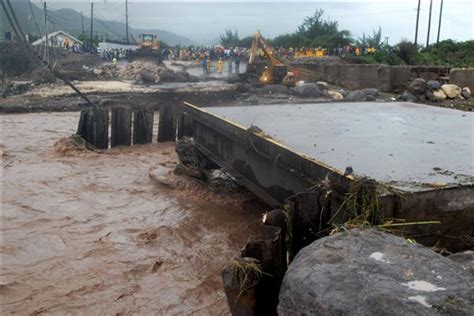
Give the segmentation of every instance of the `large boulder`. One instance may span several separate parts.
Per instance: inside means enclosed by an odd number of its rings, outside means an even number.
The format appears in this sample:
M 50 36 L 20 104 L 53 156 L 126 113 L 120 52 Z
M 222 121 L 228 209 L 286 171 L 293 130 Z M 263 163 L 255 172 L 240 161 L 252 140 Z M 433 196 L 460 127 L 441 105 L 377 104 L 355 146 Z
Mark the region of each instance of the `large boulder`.
M 188 72 L 184 71 L 177 71 L 175 74 L 175 78 L 176 82 L 188 82 L 190 78 L 190 76 Z
M 152 84 L 156 83 L 157 79 L 153 73 L 151 71 L 147 70 L 142 70 L 140 74 L 140 78 L 143 83 L 148 84 Z
M 445 93 L 448 98 L 453 99 L 459 97 L 461 93 L 461 88 L 458 86 L 454 84 L 443 84 L 441 87 L 441 88 Z
M 428 87 L 432 90 L 435 91 L 440 89 L 441 87 L 441 83 L 439 81 L 435 80 L 429 80 L 427 83 Z
M 175 82 L 177 81 L 177 77 L 175 72 L 173 70 L 166 68 L 164 68 L 159 71 L 159 77 L 161 82 Z
M 421 78 L 417 78 L 410 83 L 407 90 L 412 94 L 415 95 L 424 95 L 428 89 L 428 86 L 425 80 Z
M 466 270 L 474 276 L 474 251 L 465 251 L 448 256 L 448 258 L 461 265 L 465 271 Z
M 411 93 L 411 92 L 407 90 L 399 97 L 404 101 L 406 101 L 413 102 L 418 100 L 417 96 Z
M 341 93 L 334 90 L 329 90 L 328 89 L 327 94 L 331 99 L 336 100 L 340 100 L 344 99 L 344 97 Z
M 365 93 L 361 90 L 357 90 L 349 93 L 345 98 L 345 100 L 350 101 L 366 101 L 367 99 L 367 97 Z
M 316 83 L 321 90 L 325 90 L 329 89 L 329 84 L 327 82 L 321 81 L 317 81 Z
M 443 90 L 440 89 L 438 90 L 433 91 L 433 95 L 436 100 L 445 100 L 447 97 Z
M 440 255 L 428 248 L 412 243 L 402 238 L 373 229 L 355 229 L 318 240 L 299 251 L 286 273 L 280 289 L 278 315 L 441 315 L 471 315 L 474 308 L 474 292 L 472 288 L 474 277 L 458 264 Z
M 378 89 L 374 88 L 367 88 L 360 90 L 366 94 L 366 96 L 373 96 L 374 98 L 378 96 Z
M 294 94 L 298 96 L 305 97 L 318 97 L 322 96 L 321 90 L 320 89 L 317 84 L 313 83 L 303 83 L 297 85 L 292 89 Z

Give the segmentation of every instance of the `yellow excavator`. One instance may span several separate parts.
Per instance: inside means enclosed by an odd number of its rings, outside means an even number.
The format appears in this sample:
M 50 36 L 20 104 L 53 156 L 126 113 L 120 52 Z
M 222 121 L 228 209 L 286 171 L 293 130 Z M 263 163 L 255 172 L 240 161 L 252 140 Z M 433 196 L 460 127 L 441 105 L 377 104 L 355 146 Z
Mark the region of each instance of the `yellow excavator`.
M 254 36 L 254 37 L 250 51 L 248 64 L 247 68 L 247 72 L 257 74 L 259 77 L 259 82 L 263 84 L 284 84 L 290 86 L 295 84 L 295 78 L 293 72 L 288 70 L 288 66 L 274 55 L 271 47 L 267 41 L 266 41 L 258 30 Z M 266 64 L 260 63 L 257 61 L 262 61 L 262 57 L 266 59 Z
M 138 49 L 130 54 L 128 57 L 129 61 L 138 60 L 149 60 L 156 61 L 161 64 L 161 52 L 158 40 L 157 39 L 157 35 L 153 34 L 139 34 L 139 42 Z

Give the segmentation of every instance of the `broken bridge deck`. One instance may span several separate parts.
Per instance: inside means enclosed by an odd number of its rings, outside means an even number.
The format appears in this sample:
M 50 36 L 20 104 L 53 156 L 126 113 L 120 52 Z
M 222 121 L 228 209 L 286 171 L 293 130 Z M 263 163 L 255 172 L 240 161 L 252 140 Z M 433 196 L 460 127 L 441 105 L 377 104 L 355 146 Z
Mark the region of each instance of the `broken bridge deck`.
M 466 249 L 474 240 L 474 113 L 409 103 L 389 102 L 333 103 L 198 108 L 186 103 L 175 112 L 178 137 L 191 136 L 199 150 L 235 177 L 237 181 L 272 206 L 281 207 L 289 197 L 304 192 L 308 192 L 325 182 L 331 184 L 331 189 L 343 195 L 348 192 L 356 179 L 364 175 L 397 190 L 381 196 L 382 210 L 385 218 L 402 219 L 407 222 L 438 221 L 443 225 L 419 225 L 409 229 L 416 240 L 424 244 L 445 246 L 449 249 Z M 353 174 L 344 174 L 347 166 L 352 166 Z

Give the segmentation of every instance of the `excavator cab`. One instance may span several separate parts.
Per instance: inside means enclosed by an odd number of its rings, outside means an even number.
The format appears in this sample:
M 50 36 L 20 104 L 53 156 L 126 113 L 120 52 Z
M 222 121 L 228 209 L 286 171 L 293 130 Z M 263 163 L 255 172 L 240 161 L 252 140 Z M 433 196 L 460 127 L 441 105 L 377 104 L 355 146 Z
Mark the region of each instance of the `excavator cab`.
M 258 31 L 254 37 L 250 53 L 247 71 L 255 73 L 259 76 L 259 82 L 263 84 L 284 84 L 290 86 L 295 84 L 294 74 L 288 71 L 288 66 L 274 56 L 270 46 Z M 263 54 L 261 57 L 266 59 L 266 64 L 263 69 L 257 62 L 257 52 L 259 48 Z
M 155 62 L 162 63 L 161 56 L 161 52 L 158 40 L 157 39 L 157 35 L 153 34 L 139 34 L 139 43 L 138 48 L 135 52 L 131 53 L 128 57 L 129 61 L 140 60 L 150 61 Z

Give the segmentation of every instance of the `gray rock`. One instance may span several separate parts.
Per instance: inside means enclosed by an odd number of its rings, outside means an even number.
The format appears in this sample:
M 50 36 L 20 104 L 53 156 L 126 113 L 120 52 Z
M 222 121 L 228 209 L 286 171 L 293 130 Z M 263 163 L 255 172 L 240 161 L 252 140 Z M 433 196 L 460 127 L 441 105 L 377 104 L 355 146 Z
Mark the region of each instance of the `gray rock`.
M 173 70 L 165 68 L 159 72 L 160 81 L 163 82 L 176 82 L 177 76 L 176 78 L 176 74 Z
M 469 88 L 468 87 L 464 87 L 466 88 L 463 88 L 461 92 L 461 96 L 465 99 L 467 99 L 471 98 L 471 92 Z
M 372 97 L 377 97 L 378 95 L 378 90 L 375 88 L 366 88 L 361 90 L 363 92 L 367 95 L 374 96 Z
M 366 101 L 376 101 L 376 97 L 372 95 L 366 95 Z
M 350 93 L 348 91 L 342 88 L 339 88 L 337 89 L 334 90 L 338 92 L 344 97 L 348 97 L 346 96 Z
M 322 95 L 321 91 L 317 84 L 313 83 L 301 83 L 303 84 L 296 85 L 292 90 L 295 95 L 303 97 L 321 97 Z
M 176 78 L 176 82 L 188 82 L 190 76 L 188 72 L 184 71 L 177 71 L 175 74 Z
M 239 186 L 234 178 L 220 169 L 215 169 L 207 173 L 207 181 L 209 186 L 212 191 L 219 193 L 230 192 L 234 191 L 239 188 Z
M 424 95 L 428 89 L 428 86 L 425 80 L 421 78 L 417 78 L 410 83 L 407 90 L 412 94 L 415 95 Z
M 329 89 L 329 84 L 323 81 L 317 81 L 316 83 L 318 87 L 322 90 L 326 90 Z
M 437 96 L 436 98 L 433 92 L 434 91 L 429 90 L 428 89 L 425 93 L 426 100 L 427 99 L 431 101 L 438 101 Z
M 473 275 L 474 275 L 474 251 L 465 251 L 448 256 L 448 258 L 454 261 L 462 266 L 464 270 L 465 270 Z
M 403 238 L 371 229 L 355 229 L 336 234 L 316 241 L 301 250 L 294 259 L 285 275 L 279 295 L 278 315 L 471 315 L 474 308 L 474 292 L 472 288 L 474 277 L 458 265 L 428 248 L 409 242 Z
M 409 91 L 407 90 L 401 95 L 401 99 L 404 101 L 409 101 L 411 102 L 416 101 L 419 99 Z
M 432 90 L 436 91 L 440 89 L 441 87 L 441 83 L 439 81 L 435 80 L 429 80 L 427 83 L 428 87 Z
M 154 74 L 151 72 L 147 70 L 143 70 L 140 74 L 140 78 L 143 83 L 148 84 L 152 84 L 156 83 L 156 79 Z
M 259 91 L 263 93 L 270 94 L 280 93 L 281 94 L 288 94 L 290 93 L 290 89 L 287 86 L 279 84 L 267 84 L 269 85 L 264 85 Z
M 345 98 L 345 100 L 350 101 L 366 101 L 367 97 L 367 95 L 361 90 L 357 90 L 349 93 Z

